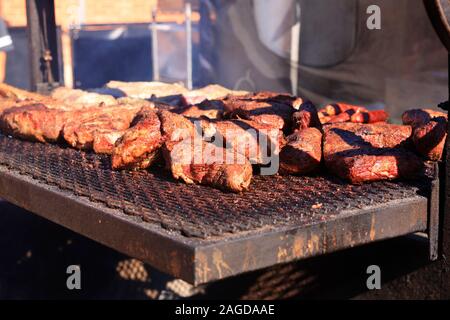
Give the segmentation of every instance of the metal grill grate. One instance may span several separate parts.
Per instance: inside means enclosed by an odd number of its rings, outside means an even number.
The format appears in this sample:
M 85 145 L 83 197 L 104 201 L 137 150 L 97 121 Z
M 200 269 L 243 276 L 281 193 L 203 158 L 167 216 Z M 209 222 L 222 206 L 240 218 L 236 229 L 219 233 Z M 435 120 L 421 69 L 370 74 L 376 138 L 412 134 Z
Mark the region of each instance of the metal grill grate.
M 285 176 L 255 176 L 249 190 L 241 194 L 226 193 L 209 187 L 183 184 L 172 179 L 169 174 L 159 168 L 148 171 L 129 172 L 125 171 L 118 172 L 110 170 L 110 165 L 108 157 L 45 144 L 25 142 L 0 135 L 0 164 L 25 175 L 31 176 L 43 183 L 56 186 L 80 196 L 88 197 L 92 201 L 102 203 L 110 208 L 121 209 L 127 214 L 141 217 L 143 221 L 158 224 L 167 229 L 179 232 L 184 236 L 201 238 L 220 237 L 232 233 L 238 233 L 257 230 L 261 228 L 285 226 L 313 223 L 331 219 L 346 209 L 358 209 L 428 192 L 426 182 L 379 182 L 360 185 L 350 185 L 336 178 L 327 176 L 307 177 Z

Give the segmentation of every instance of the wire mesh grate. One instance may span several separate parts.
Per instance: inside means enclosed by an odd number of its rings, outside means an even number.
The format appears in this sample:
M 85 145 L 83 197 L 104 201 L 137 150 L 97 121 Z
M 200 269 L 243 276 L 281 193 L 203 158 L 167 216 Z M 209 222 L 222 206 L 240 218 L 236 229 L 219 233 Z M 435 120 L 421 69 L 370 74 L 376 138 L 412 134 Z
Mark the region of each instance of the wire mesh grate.
M 347 209 L 358 209 L 377 204 L 387 203 L 393 200 L 411 197 L 428 192 L 428 182 L 424 181 L 393 182 L 389 181 L 355 185 L 350 185 L 337 178 L 329 176 L 255 176 L 249 190 L 241 194 L 227 193 L 206 186 L 190 185 L 175 181 L 170 175 L 161 168 L 155 168 L 150 171 L 111 171 L 108 157 L 47 144 L 25 142 L 0 135 L 0 164 L 20 173 L 34 178 L 45 184 L 52 185 L 112 208 L 121 210 L 125 213 L 139 217 L 145 222 L 158 224 L 164 228 L 179 232 L 184 236 L 204 238 L 222 236 L 231 233 L 254 231 L 263 228 L 313 223 L 332 218 Z

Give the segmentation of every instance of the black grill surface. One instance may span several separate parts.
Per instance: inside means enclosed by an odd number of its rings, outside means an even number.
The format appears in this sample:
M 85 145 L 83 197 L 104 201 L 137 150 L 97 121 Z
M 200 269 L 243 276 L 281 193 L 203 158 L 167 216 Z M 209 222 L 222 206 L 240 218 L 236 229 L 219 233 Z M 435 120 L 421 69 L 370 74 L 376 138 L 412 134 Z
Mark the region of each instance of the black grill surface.
M 20 141 L 0 135 L 0 164 L 20 173 L 34 178 L 44 184 L 56 186 L 81 197 L 86 197 L 91 201 L 103 204 L 108 207 L 122 210 L 127 214 L 141 217 L 144 222 L 158 224 L 164 228 L 179 232 L 186 237 L 210 238 L 274 227 L 308 224 L 330 219 L 344 213 L 345 209 L 359 209 L 421 194 L 428 194 L 428 181 L 404 182 L 378 182 L 359 185 L 350 185 L 339 179 L 328 176 L 303 177 L 289 176 L 255 176 L 249 190 L 241 194 L 226 193 L 206 186 L 188 185 L 176 181 L 161 168 L 156 168 L 151 171 L 111 171 L 108 157 L 57 146 Z

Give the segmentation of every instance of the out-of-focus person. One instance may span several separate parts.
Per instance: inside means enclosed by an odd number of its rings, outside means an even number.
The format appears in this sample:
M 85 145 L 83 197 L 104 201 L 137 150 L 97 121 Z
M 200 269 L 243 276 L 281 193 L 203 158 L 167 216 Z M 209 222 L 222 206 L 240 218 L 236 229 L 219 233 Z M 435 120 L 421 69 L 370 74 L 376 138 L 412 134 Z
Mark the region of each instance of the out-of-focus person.
M 8 29 L 5 21 L 0 17 L 0 83 L 4 82 L 5 78 L 6 70 L 7 52 L 12 50 L 14 48 L 12 39 L 8 31 Z

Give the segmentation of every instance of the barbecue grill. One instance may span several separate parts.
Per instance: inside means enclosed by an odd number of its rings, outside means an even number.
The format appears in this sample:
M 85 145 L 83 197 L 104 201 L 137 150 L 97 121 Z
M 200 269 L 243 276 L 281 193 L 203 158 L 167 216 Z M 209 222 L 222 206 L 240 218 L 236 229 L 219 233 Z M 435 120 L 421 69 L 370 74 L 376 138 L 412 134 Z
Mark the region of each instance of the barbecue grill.
M 429 259 L 433 261 L 450 254 L 450 222 L 448 214 L 450 191 L 444 182 L 450 180 L 450 170 L 443 165 L 434 167 L 429 177 L 421 180 L 376 182 L 360 185 L 351 185 L 335 177 L 323 175 L 302 177 L 262 176 L 255 177 L 250 191 L 243 194 L 226 193 L 208 187 L 178 183 L 159 170 L 135 172 L 116 172 L 111 170 L 107 157 L 57 146 L 26 142 L 0 136 L 0 196 L 17 205 L 119 251 L 142 260 L 167 273 L 196 285 L 206 283 L 278 264 L 320 255 L 373 242 L 418 232 L 425 232 L 429 246 Z M 45 91 L 57 85 L 59 81 L 54 15 L 54 4 L 52 0 L 40 1 L 27 0 L 27 4 L 32 63 L 32 81 L 36 90 Z M 448 274 L 443 273 L 443 283 L 448 280 Z M 447 164 L 450 153 L 447 145 Z

